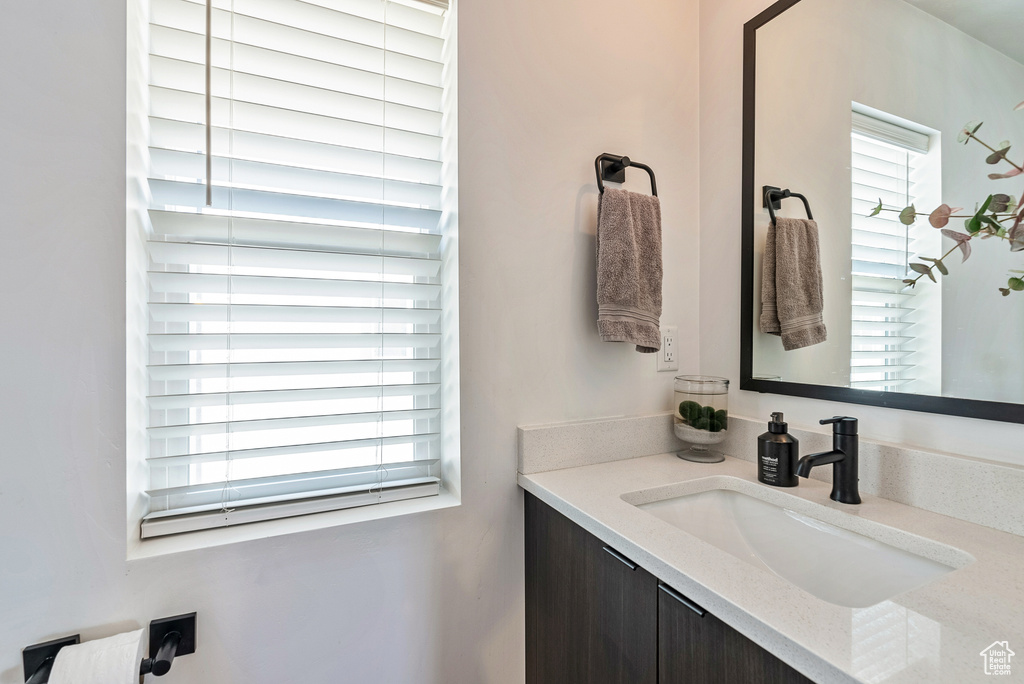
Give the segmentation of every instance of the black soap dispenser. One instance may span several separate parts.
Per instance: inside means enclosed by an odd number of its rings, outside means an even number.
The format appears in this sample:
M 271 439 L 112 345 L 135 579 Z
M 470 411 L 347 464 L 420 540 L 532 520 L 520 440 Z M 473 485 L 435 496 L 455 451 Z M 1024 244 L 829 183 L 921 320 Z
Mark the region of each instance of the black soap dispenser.
M 787 433 L 787 423 L 783 422 L 783 413 L 773 412 L 768 427 L 768 431 L 758 437 L 758 449 L 757 460 L 759 481 L 772 486 L 791 487 L 799 485 L 796 473 L 796 468 L 799 456 L 799 441 Z

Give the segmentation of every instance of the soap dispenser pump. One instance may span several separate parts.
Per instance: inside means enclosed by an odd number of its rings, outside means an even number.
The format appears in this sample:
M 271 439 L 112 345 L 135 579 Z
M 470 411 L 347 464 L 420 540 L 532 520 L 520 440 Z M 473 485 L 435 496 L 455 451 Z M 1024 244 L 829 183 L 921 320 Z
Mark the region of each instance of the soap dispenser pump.
M 759 481 L 772 486 L 787 487 L 797 486 L 799 481 L 796 471 L 799 454 L 799 443 L 797 439 L 788 434 L 788 425 L 783 420 L 782 412 L 773 412 L 768 427 L 768 431 L 758 437 L 758 449 L 757 460 Z

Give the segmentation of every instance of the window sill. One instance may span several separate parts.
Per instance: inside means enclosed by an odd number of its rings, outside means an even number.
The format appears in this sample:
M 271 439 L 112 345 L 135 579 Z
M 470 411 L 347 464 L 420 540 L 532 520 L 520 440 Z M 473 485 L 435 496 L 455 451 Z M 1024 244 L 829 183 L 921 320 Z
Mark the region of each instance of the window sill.
M 381 504 L 271 520 L 241 525 L 211 529 L 143 540 L 139 537 L 129 544 L 127 559 L 131 561 L 261 539 L 315 530 L 460 506 L 461 501 L 458 496 L 442 488 L 439 495 L 425 498 L 411 499 Z

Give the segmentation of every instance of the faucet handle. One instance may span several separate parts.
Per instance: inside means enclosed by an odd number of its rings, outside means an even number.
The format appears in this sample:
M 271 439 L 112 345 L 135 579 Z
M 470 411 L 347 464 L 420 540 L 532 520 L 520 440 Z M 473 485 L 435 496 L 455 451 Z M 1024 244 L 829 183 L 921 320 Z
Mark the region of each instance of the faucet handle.
M 858 419 L 847 416 L 836 416 L 826 419 L 822 419 L 818 422 L 823 425 L 828 424 L 833 424 L 833 433 L 841 435 L 854 436 L 858 435 Z

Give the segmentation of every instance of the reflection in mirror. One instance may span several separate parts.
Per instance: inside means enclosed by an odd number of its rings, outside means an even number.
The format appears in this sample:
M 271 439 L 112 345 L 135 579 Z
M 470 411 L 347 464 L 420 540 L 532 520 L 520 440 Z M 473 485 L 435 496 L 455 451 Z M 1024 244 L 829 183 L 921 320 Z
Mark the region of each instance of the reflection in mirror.
M 1023 229 L 1014 231 L 1024 180 L 1024 111 L 1014 111 L 1024 97 L 1024 50 L 1013 17 L 1019 16 L 1010 0 L 802 0 L 757 30 L 753 176 L 754 226 L 752 375 L 795 383 L 1022 404 L 1024 396 L 1024 279 Z M 770 218 L 762 207 L 761 186 L 785 187 L 808 197 L 818 228 L 826 341 L 787 352 L 778 336 L 760 333 L 762 262 Z M 778 217 L 804 217 L 804 206 L 792 199 L 782 201 Z

